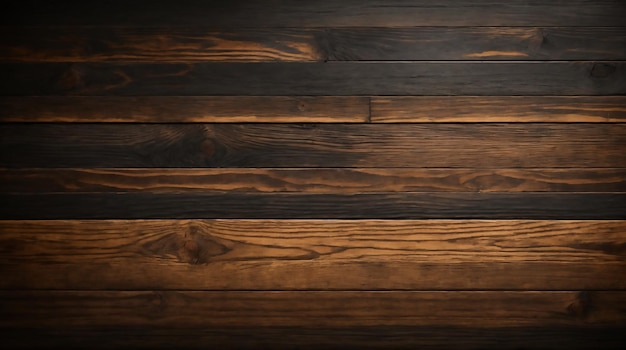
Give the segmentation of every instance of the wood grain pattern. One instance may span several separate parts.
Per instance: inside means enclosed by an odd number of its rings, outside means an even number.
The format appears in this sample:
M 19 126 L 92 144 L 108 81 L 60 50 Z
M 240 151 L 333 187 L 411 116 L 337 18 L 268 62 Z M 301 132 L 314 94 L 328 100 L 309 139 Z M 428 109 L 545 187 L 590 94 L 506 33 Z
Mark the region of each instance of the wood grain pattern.
M 4 25 L 77 25 L 98 26 L 102 25 L 167 27 L 174 26 L 206 26 L 222 28 L 261 27 L 317 27 L 340 26 L 344 27 L 365 26 L 377 27 L 424 26 L 622 26 L 625 3 L 619 0 L 588 1 L 584 0 L 552 1 L 501 0 L 497 1 L 469 0 L 422 0 L 418 1 L 402 0 L 330 0 L 300 1 L 278 0 L 272 1 L 272 6 L 247 0 L 233 0 L 225 2 L 190 0 L 154 2 L 146 0 L 132 1 L 115 0 L 94 4 L 76 0 L 55 4 L 39 0 L 25 0 L 14 3 L 3 12 L 0 23 Z
M 263 96 L 157 96 L 68 96 L 64 97 L 48 96 L 32 96 L 28 97 L 0 97 L 0 122 L 78 122 L 101 123 L 243 123 L 251 122 L 258 123 L 341 123 L 366 122 L 369 117 L 369 98 L 350 96 L 346 97 L 324 96 L 313 97 Z
M 183 169 L 169 168 L 105 168 L 61 169 L 23 168 L 13 169 L 5 168 L 0 170 L 0 192 L 9 193 L 72 192 L 135 192 L 172 193 L 218 191 L 247 192 L 351 193 L 392 192 L 552 192 L 626 192 L 626 168 L 575 168 L 501 169 L 371 168 L 273 168 L 267 169 L 253 168 L 187 168 Z
M 328 60 L 338 60 L 342 61 L 361 60 L 589 60 L 626 60 L 626 29 L 622 27 L 586 27 L 582 28 L 560 27 L 537 28 L 523 27 L 466 27 L 460 28 L 434 27 L 432 28 L 360 28 L 330 29 L 329 33 L 327 54 Z
M 492 122 L 526 123 L 543 122 L 626 122 L 626 97 L 620 96 L 601 96 L 551 97 L 529 96 L 483 97 L 413 96 L 411 97 L 371 97 L 371 121 L 375 123 L 400 123 L 465 122 L 471 123 Z
M 319 42 L 323 42 L 323 30 L 308 30 L 286 29 L 276 30 L 256 29 L 222 32 L 200 28 L 109 28 L 87 27 L 78 29 L 70 27 L 30 27 L 15 29 L 17 28 L 0 28 L 0 61 L 52 62 L 77 61 L 276 61 L 322 61 L 326 59 Z
M 333 290 L 456 289 L 506 289 L 510 290 L 587 288 L 606 289 L 625 288 L 626 283 L 621 277 L 626 271 L 626 221 L 602 221 L 452 220 L 155 220 L 14 221 L 0 221 L 0 270 L 3 276 L 0 288 L 107 289 L 183 289 Z
M 569 62 L 477 62 L 449 61 L 445 62 L 399 62 L 376 63 L 368 62 L 331 62 L 325 63 L 295 62 L 215 63 L 109 63 L 92 62 L 70 63 L 1 63 L 0 70 L 3 78 L 0 82 L 0 95 L 16 96 L 35 95 L 298 95 L 511 95 L 626 95 L 626 65 L 625 61 Z
M 135 124 L 5 124 L 0 130 L 0 166 L 5 167 L 198 167 L 446 167 L 465 168 L 606 167 L 622 167 L 626 162 L 626 124 L 471 124 L 358 124 Z
M 498 327 L 486 328 L 464 327 L 391 326 L 355 327 L 215 327 L 191 330 L 136 327 L 126 327 L 122 329 L 81 328 L 77 329 L 10 329 L 0 333 L 5 345 L 17 348 L 57 349 L 84 349 L 86 345 L 93 349 L 135 349 L 139 348 L 168 349 L 175 347 L 187 349 L 204 349 L 218 347 L 222 349 L 309 349 L 332 348 L 340 344 L 342 349 L 413 349 L 420 348 L 450 350 L 464 350 L 470 348 L 500 350 L 504 348 L 531 349 L 576 349 L 585 350 L 593 348 L 622 350 L 625 339 L 623 325 L 605 326 L 579 325 L 575 326 L 529 327 Z
M 0 28 L 0 62 L 30 62 L 137 61 L 218 61 L 241 62 L 272 61 L 350 61 L 373 60 L 626 60 L 625 31 L 624 27 L 471 27 L 355 28 L 307 29 L 238 29 L 227 31 L 218 31 L 201 28 L 154 28 L 84 27 L 77 30 L 71 27 L 27 27 L 21 28 Z
M 10 194 L 0 195 L 0 219 L 139 219 L 143 218 L 158 219 L 226 218 L 239 219 L 251 218 L 296 219 L 365 219 L 369 218 L 392 219 L 482 218 L 507 219 L 626 219 L 626 193 L 476 193 L 408 192 L 345 194 L 265 193 L 156 193 L 130 192 L 126 193 L 60 193 Z
M 561 292 L 324 292 L 164 292 L 141 291 L 136 292 L 106 291 L 97 292 L 49 291 L 1 291 L 0 304 L 5 313 L 0 325 L 6 327 L 60 328 L 141 326 L 171 328 L 194 328 L 240 326 L 316 327 L 341 326 L 459 326 L 471 327 L 536 326 L 617 325 L 623 326 L 626 322 L 626 292 L 595 292 L 591 293 Z M 475 305 L 483 305 L 480 322 L 476 322 Z

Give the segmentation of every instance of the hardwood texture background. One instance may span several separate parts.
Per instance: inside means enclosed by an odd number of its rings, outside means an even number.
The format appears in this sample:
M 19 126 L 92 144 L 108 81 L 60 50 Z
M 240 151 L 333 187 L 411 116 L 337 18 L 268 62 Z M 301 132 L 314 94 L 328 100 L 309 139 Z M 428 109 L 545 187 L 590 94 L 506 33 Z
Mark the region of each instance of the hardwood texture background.
M 485 1 L 481 0 L 161 1 L 23 1 L 0 13 L 0 342 L 4 348 L 242 348 L 317 349 L 321 348 L 546 349 L 623 349 L 626 345 L 626 4 L 623 0 Z

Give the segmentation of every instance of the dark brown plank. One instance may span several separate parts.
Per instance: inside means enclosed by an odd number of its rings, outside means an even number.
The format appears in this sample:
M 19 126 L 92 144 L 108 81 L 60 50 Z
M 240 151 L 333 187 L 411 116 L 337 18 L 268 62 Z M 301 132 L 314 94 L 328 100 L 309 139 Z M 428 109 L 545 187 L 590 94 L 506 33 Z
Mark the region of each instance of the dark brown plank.
M 360 60 L 590 60 L 622 60 L 626 58 L 626 27 L 588 27 L 582 28 L 560 27 L 535 28 L 529 27 L 483 27 L 445 28 L 441 27 L 427 28 L 357 28 L 333 29 L 329 31 L 328 46 L 328 59 L 341 61 Z
M 17 167 L 228 167 L 432 167 L 485 168 L 588 167 L 623 167 L 626 163 L 626 124 L 415 124 L 409 125 L 389 124 L 123 124 L 6 124 L 0 128 L 0 166 L 12 168 Z
M 71 221 L 56 220 L 52 221 L 0 221 L 0 269 L 2 273 L 1 288 L 104 289 L 154 289 L 335 290 L 453 289 L 458 290 L 491 289 L 509 290 L 600 289 L 624 289 L 626 284 L 622 277 L 626 271 L 626 221 L 600 221 L 448 220 L 137 220 Z
M 622 27 L 472 27 L 450 28 L 438 27 L 406 28 L 338 28 L 326 30 L 265 29 L 259 28 L 244 30 L 218 31 L 202 28 L 112 28 L 88 27 L 77 29 L 70 27 L 41 27 L 11 28 L 0 28 L 0 61 L 5 62 L 160 61 L 311 61 L 337 60 L 341 61 L 360 60 L 621 60 L 626 59 L 626 30 Z
M 506 349 L 574 349 L 587 350 L 593 348 L 622 350 L 626 339 L 624 327 L 619 325 L 601 326 L 580 325 L 576 326 L 540 327 L 492 327 L 488 328 L 466 327 L 391 326 L 322 328 L 318 327 L 212 327 L 208 329 L 173 329 L 134 327 L 126 327 L 118 329 L 52 329 L 48 330 L 34 329 L 22 330 L 18 329 L 0 330 L 3 344 L 12 348 L 63 349 L 136 349 L 140 348 L 161 349 L 208 349 L 212 348 L 227 349 L 333 349 L 340 343 L 342 349 L 437 349 L 448 350 L 489 349 L 499 350 Z
M 99 3 L 87 3 L 83 1 L 65 1 L 58 3 L 36 0 L 27 0 L 13 3 L 3 11 L 0 23 L 7 25 L 88 25 L 145 26 L 203 26 L 236 28 L 245 27 L 281 27 L 374 26 L 378 27 L 393 26 L 542 26 L 623 26 L 624 2 L 619 0 L 588 1 L 584 0 L 552 1 L 503 0 L 497 1 L 469 0 L 451 0 L 443 2 L 438 0 L 347 0 L 339 1 L 333 0 L 297 1 L 281 0 L 273 1 L 269 7 L 266 3 L 245 0 L 217 1 L 186 0 L 170 1 L 131 1 L 116 0 Z
M 32 194 L 0 194 L 0 219 L 161 219 L 226 218 L 239 219 L 246 218 L 301 219 L 366 219 L 370 218 L 389 219 L 445 219 L 449 218 L 506 219 L 626 219 L 626 194 L 622 193 L 464 193 L 420 192 L 343 194 L 261 193 L 233 193 L 227 192 L 205 193 L 156 193 L 131 192 L 127 193 L 54 193 Z
M 626 95 L 626 65 L 625 61 L 573 62 L 454 62 L 339 62 L 317 63 L 306 62 L 200 63 L 7 63 L 0 64 L 0 95 L 18 96 L 31 95 L 277 95 L 516 95 Z
M 437 122 L 507 122 L 511 123 L 520 122 L 524 123 L 531 122 L 626 122 L 626 97 L 620 96 L 587 96 L 565 97 L 517 96 L 495 97 L 491 96 L 483 97 L 415 96 L 411 97 L 371 97 L 371 121 L 377 123 L 403 123 L 416 122 L 420 123 Z
M 199 122 L 210 123 L 240 123 L 244 122 L 265 123 L 346 123 L 367 121 L 369 116 L 369 97 L 345 97 L 323 96 L 316 97 L 242 96 L 160 96 L 156 97 L 150 96 L 137 97 L 131 96 L 100 96 L 96 97 L 76 96 L 60 97 L 38 96 L 36 97 L 0 97 L 0 122 L 101 122 L 124 123 L 128 122 L 155 123 Z
M 10 193 L 63 192 L 201 192 L 212 191 L 259 192 L 342 193 L 393 192 L 417 192 L 421 191 L 440 192 L 551 192 L 626 192 L 626 168 L 579 168 L 557 169 L 551 168 L 529 169 L 419 169 L 393 168 L 359 168 L 355 169 L 335 168 L 275 168 L 271 169 L 249 168 L 210 168 L 206 169 L 190 168 L 181 169 L 167 168 L 155 168 L 45 169 L 4 169 L 0 170 L 0 192 Z
M 258 192 L 341 193 L 393 192 L 417 192 L 421 191 L 440 192 L 551 192 L 626 192 L 626 168 L 577 168 L 557 169 L 551 168 L 529 169 L 446 169 L 364 168 L 349 169 L 341 168 L 274 168 L 270 169 L 254 168 L 210 168 L 206 169 L 190 168 L 181 169 L 169 168 L 149 168 L 49 169 L 33 168 L 5 169 L 0 170 L 0 192 L 10 193 L 65 192 L 202 192 L 211 191 Z
M 79 61 L 262 61 L 324 61 L 325 53 L 320 50 L 324 32 L 320 30 L 303 30 L 287 29 L 275 30 L 257 29 L 222 32 L 201 28 L 99 28 L 89 27 L 77 29 L 70 27 L 35 27 L 19 28 L 5 27 L 0 30 L 0 61 L 50 62 Z
M 626 292 L 607 292 L 579 293 L 567 291 L 561 292 L 214 292 L 93 291 L 1 291 L 0 306 L 5 311 L 0 323 L 1 327 L 70 328 L 142 326 L 176 329 L 218 327 L 323 327 L 376 326 L 449 326 L 485 328 L 489 327 L 542 326 L 617 325 L 624 326 L 626 322 Z M 476 322 L 476 311 L 480 311 L 480 322 Z

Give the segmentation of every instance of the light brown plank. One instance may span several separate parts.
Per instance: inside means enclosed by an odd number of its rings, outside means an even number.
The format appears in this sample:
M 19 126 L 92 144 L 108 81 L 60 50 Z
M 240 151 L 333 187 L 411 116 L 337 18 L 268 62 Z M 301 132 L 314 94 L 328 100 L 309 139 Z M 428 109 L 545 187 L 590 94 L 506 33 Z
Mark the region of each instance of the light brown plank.
M 502 327 L 605 325 L 626 325 L 626 292 L 492 292 L 247 292 L 166 291 L 162 292 L 144 291 L 0 291 L 0 300 L 3 316 L 0 320 L 0 327 L 64 328 L 113 327 L 160 327 L 174 329 L 217 327 L 281 327 L 414 326 L 462 326 L 475 328 Z
M 74 192 L 201 192 L 212 191 L 257 192 L 342 193 L 406 192 L 551 192 L 626 192 L 626 168 L 576 168 L 558 169 L 550 168 L 528 169 L 460 169 L 433 168 L 429 169 L 385 168 L 275 168 L 271 169 L 249 168 L 192 168 L 188 169 L 174 168 L 85 168 L 63 169 L 22 168 L 18 169 L 0 169 L 0 192 L 9 193 Z
M 626 289 L 626 254 L 626 221 L 592 220 L 336 220 L 91 220 L 13 221 L 0 221 L 0 271 L 3 275 L 0 288 L 137 289 L 189 289 L 328 290 L 461 289 L 553 290 L 558 289 Z
M 626 122 L 626 97 L 620 96 L 537 97 L 521 96 L 513 96 L 501 97 L 494 96 L 478 97 L 446 97 L 415 96 L 413 97 L 373 97 L 371 101 L 371 121 L 379 123 L 396 123 L 465 122 L 469 123 L 492 122 L 584 122 L 588 123 L 605 122 Z
M 35 96 L 31 97 L 0 97 L 0 122 L 48 122 L 131 123 L 135 122 L 148 123 L 206 122 L 233 123 L 249 122 L 260 123 L 336 123 L 366 122 L 369 116 L 369 97 L 335 97 L 331 96 L 313 97 L 290 97 L 270 96 L 266 97 L 246 96 L 151 96 L 135 97 L 131 96 L 59 97 Z

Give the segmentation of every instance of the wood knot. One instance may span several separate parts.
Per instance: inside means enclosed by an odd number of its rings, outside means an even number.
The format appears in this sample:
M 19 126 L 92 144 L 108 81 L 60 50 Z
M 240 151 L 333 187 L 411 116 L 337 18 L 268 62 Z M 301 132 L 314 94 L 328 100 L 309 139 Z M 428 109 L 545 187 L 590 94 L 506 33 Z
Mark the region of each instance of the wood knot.
M 150 294 L 149 304 L 152 312 L 153 313 L 157 314 L 159 313 L 166 309 L 167 306 L 167 302 L 163 293 L 159 292 L 154 292 Z
M 612 75 L 613 75 L 617 68 L 613 65 L 605 63 L 594 63 L 592 67 L 590 72 L 590 76 L 593 78 L 606 78 Z
M 206 139 L 202 141 L 200 145 L 200 149 L 201 153 L 208 157 L 212 157 L 214 155 L 215 151 L 215 147 L 214 143 L 210 140 Z
M 298 102 L 297 103 L 297 107 L 296 105 L 297 110 L 301 112 L 305 112 L 307 110 L 307 106 L 304 102 L 300 101 Z
M 584 291 L 577 294 L 576 298 L 567 308 L 567 313 L 571 316 L 575 318 L 582 319 L 586 319 L 590 313 L 592 305 L 591 294 Z
M 81 87 L 83 84 L 83 73 L 80 68 L 73 64 L 59 77 L 57 84 L 60 89 L 67 91 L 75 89 Z

